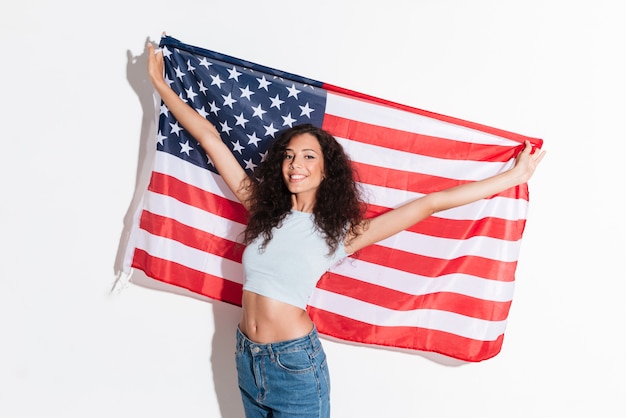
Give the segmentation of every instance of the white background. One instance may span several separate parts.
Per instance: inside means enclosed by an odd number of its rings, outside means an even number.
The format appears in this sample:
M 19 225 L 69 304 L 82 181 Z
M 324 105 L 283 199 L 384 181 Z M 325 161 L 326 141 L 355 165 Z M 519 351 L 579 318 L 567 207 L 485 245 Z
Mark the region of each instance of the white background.
M 144 45 L 148 39 L 158 41 L 162 30 L 182 41 L 400 103 L 544 139 L 547 156 L 530 183 L 531 206 L 517 272 L 516 291 L 502 352 L 493 359 L 473 364 L 460 364 L 426 356 L 324 341 L 331 365 L 333 417 L 625 417 L 625 358 L 623 298 L 625 287 L 624 160 L 625 80 L 624 45 L 626 30 L 619 0 L 433 1 L 215 1 L 205 0 L 96 2 L 31 0 L 27 2 L 3 1 L 0 7 L 1 150 L 0 155 L 0 417 L 242 417 L 233 363 L 233 335 L 240 308 L 130 284 L 122 293 L 111 293 L 120 244 L 147 155 L 151 99 L 145 76 Z

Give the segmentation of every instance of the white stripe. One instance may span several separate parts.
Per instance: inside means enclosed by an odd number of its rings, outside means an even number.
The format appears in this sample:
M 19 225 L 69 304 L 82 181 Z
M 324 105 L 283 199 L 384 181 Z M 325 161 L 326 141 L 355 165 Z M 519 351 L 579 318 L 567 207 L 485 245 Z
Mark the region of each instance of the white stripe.
M 490 321 L 466 316 L 446 311 L 417 309 L 408 311 L 399 311 L 393 310 L 316 288 L 310 300 L 309 305 L 316 308 L 324 310 L 362 322 L 380 326 L 401 326 L 425 328 L 447 332 L 471 339 L 482 341 L 494 341 L 504 333 L 507 321 Z
M 519 142 L 504 138 L 491 134 L 425 116 L 379 104 L 332 93 L 327 94 L 326 113 L 344 118 L 399 130 L 447 139 L 452 137 L 457 141 L 491 145 L 518 146 Z
M 238 283 L 243 283 L 243 271 L 241 264 L 204 251 L 189 247 L 174 240 L 151 234 L 144 230 L 139 230 L 137 235 L 136 248 L 144 250 L 153 256 L 159 258 L 180 264 L 195 270 L 216 276 Z
M 171 176 L 186 183 L 190 184 L 203 190 L 207 191 L 235 202 L 239 202 L 223 180 L 221 176 L 211 171 L 186 162 L 165 152 L 156 152 L 153 171 Z
M 407 231 L 401 231 L 393 236 L 378 242 L 379 245 L 425 256 L 449 260 L 464 256 L 478 256 L 494 260 L 506 262 L 517 261 L 519 254 L 521 241 L 507 241 L 489 237 L 477 236 L 461 240 L 448 238 L 434 237 Z
M 334 273 L 367 283 L 387 288 L 408 294 L 418 296 L 441 292 L 449 292 L 490 301 L 507 302 L 512 300 L 514 292 L 514 282 L 505 282 L 457 273 L 430 278 L 398 270 L 361 260 L 349 258 L 333 267 L 330 271 Z
M 505 162 L 497 162 L 444 159 L 426 156 L 409 152 L 396 150 L 385 147 L 368 144 L 339 137 L 335 137 L 353 161 L 385 168 L 429 175 L 452 179 L 474 181 L 484 179 L 507 170 L 512 167 L 515 159 Z
M 436 213 L 434 216 L 438 218 L 460 220 L 477 220 L 488 217 L 494 217 L 503 219 L 516 221 L 522 219 L 526 219 L 528 204 L 526 200 L 499 196 L 489 199 L 484 199 L 461 206 Z M 368 203 L 389 208 L 395 208 L 410 201 L 424 196 L 424 194 L 360 183 L 360 185 L 364 193 L 364 200 Z
M 215 214 L 181 202 L 171 197 L 148 191 L 147 190 L 145 200 L 145 209 L 150 212 L 158 215 L 174 219 L 183 224 L 208 233 L 233 241 L 237 241 L 241 233 L 245 227 L 244 225 L 219 216 Z

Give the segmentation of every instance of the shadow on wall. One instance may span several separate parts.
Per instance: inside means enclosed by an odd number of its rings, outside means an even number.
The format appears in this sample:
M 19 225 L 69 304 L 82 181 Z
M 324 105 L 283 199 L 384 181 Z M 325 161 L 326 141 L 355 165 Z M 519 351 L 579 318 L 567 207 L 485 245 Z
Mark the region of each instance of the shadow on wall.
M 182 288 L 152 279 L 139 270 L 133 270 L 129 278 L 125 278 L 124 267 L 132 227 L 141 205 L 142 197 L 149 183 L 156 150 L 155 141 L 157 130 L 157 118 L 160 101 L 147 75 L 147 47 L 141 55 L 133 56 L 131 50 L 127 51 L 127 80 L 137 95 L 142 108 L 142 118 L 135 186 L 134 194 L 123 221 L 123 230 L 120 237 L 114 268 L 116 278 L 112 290 L 123 288 L 127 281 L 142 287 L 189 297 L 207 302 L 212 305 L 215 331 L 212 340 L 210 359 L 210 367 L 221 416 L 228 417 L 244 417 L 238 388 L 234 357 L 235 332 L 240 315 L 240 308 L 223 302 L 217 302 Z M 151 41 L 147 37 L 146 44 Z

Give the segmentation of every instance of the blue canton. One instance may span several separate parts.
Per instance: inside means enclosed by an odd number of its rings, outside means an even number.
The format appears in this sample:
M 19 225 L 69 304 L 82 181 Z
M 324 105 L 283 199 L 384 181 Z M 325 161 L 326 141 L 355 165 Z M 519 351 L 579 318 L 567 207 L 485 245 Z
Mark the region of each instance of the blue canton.
M 326 93 L 320 83 L 288 74 L 206 50 L 185 51 L 162 41 L 165 65 L 165 80 L 178 95 L 217 128 L 223 141 L 232 151 L 244 169 L 250 173 L 262 162 L 272 141 L 284 130 L 297 124 L 308 123 L 321 127 L 326 103 Z M 217 172 L 200 145 L 179 123 L 162 102 L 160 112 L 157 150 L 167 152 L 196 165 Z

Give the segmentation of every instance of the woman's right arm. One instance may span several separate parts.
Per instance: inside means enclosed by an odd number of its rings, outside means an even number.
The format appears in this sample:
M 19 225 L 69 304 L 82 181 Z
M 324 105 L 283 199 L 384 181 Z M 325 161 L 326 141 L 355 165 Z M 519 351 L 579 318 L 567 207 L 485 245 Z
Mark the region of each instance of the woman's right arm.
M 203 117 L 177 95 L 167 84 L 163 77 L 163 55 L 161 51 L 156 52 L 152 44 L 148 42 L 148 75 L 154 87 L 169 110 L 181 124 L 200 144 L 211 160 L 222 177 L 241 203 L 246 207 L 249 194 L 249 188 L 250 178 L 238 162 L 228 147 L 223 143 L 215 126 Z

